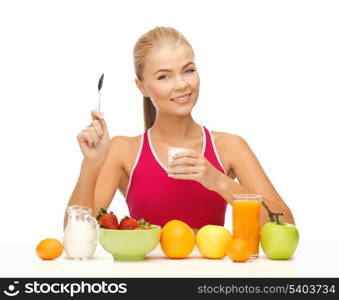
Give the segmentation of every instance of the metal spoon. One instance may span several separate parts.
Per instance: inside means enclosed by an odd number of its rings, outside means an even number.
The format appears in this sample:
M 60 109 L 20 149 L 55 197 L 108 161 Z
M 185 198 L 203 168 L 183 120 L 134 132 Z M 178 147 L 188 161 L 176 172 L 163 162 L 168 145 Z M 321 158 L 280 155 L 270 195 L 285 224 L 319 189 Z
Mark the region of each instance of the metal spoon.
M 98 104 L 98 109 L 100 112 L 100 91 L 102 87 L 104 78 L 104 73 L 103 73 L 100 78 L 98 84 L 99 99 Z

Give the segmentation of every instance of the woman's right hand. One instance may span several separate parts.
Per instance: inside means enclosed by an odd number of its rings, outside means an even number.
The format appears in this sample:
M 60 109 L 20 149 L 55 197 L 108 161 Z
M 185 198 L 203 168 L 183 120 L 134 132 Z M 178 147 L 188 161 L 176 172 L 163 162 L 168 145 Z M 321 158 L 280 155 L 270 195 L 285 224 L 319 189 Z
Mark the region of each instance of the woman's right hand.
M 77 139 L 81 150 L 85 160 L 91 163 L 101 165 L 103 164 L 109 151 L 110 142 L 108 130 L 103 114 L 96 109 L 91 111 L 92 122 L 88 126 L 78 134 Z

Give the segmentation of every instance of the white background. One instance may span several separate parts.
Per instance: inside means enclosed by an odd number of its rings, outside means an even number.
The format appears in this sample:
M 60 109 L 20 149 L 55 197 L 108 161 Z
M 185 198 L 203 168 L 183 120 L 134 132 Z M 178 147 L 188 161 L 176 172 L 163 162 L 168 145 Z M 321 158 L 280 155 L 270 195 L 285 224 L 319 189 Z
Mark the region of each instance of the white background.
M 13 0 L 0 3 L 0 101 L 1 116 L 0 179 L 1 245 L 34 244 L 47 237 L 62 238 L 63 220 L 65 208 L 77 180 L 82 156 L 75 137 L 90 121 L 90 110 L 97 107 L 97 82 L 101 73 L 106 72 L 102 95 L 102 107 L 108 123 L 111 136 L 118 135 L 134 136 L 143 133 L 142 97 L 135 85 L 132 53 L 134 45 L 139 36 L 156 26 L 171 26 L 182 32 L 193 46 L 201 79 L 200 97 L 193 113 L 195 120 L 209 129 L 237 134 L 246 139 L 276 188 L 293 212 L 302 241 L 338 241 L 338 169 L 338 116 L 337 103 L 339 99 L 339 6 L 337 1 L 208 1 L 131 1 L 17 1 Z M 117 192 L 110 207 L 121 218 L 128 212 L 124 198 Z M 226 227 L 231 230 L 231 207 L 226 214 Z

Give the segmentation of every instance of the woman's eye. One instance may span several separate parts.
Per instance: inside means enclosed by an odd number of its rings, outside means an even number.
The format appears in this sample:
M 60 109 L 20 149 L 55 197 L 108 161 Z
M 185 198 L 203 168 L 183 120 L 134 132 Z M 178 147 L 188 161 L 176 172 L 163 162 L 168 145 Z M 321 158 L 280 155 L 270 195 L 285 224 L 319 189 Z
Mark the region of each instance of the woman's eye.
M 160 80 L 166 77 L 168 75 L 163 75 L 159 77 L 158 80 Z
M 189 72 L 190 73 L 196 72 L 195 71 L 195 69 L 188 69 L 190 70 L 186 70 L 185 73 Z M 163 75 L 159 77 L 158 80 L 161 80 L 167 77 L 169 75 Z

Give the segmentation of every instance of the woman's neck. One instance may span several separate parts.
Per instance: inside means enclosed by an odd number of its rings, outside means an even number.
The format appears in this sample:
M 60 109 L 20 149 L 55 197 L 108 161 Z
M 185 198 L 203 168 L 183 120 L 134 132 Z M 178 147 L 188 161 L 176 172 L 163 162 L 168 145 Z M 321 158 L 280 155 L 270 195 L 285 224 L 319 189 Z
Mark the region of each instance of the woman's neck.
M 151 126 L 152 138 L 160 140 L 164 140 L 168 142 L 180 142 L 191 138 L 201 134 L 201 126 L 194 121 L 191 115 L 185 116 L 181 116 L 159 115 L 157 114 L 155 121 L 152 127 Z

